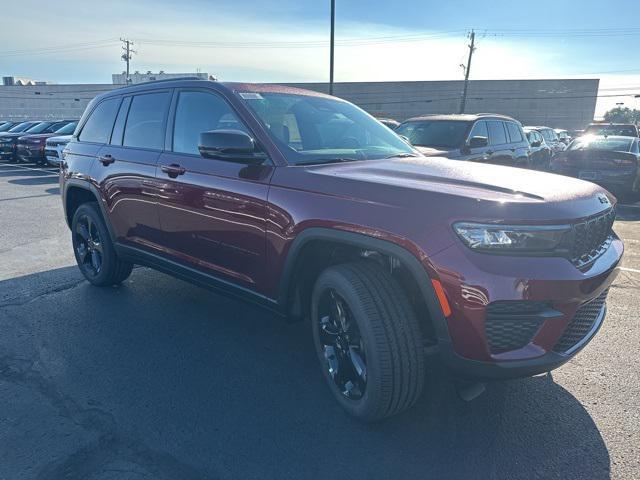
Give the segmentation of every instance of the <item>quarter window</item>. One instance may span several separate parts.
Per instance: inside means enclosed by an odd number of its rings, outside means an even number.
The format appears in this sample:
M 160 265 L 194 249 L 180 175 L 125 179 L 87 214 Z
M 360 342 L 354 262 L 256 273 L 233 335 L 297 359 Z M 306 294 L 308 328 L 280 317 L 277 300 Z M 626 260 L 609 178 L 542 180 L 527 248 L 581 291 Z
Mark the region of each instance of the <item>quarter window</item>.
M 499 145 L 507 143 L 507 139 L 504 127 L 503 122 L 499 121 L 488 121 L 489 139 L 491 145 Z
M 511 144 L 512 143 L 518 143 L 523 141 L 523 140 L 520 128 L 517 124 L 511 122 L 507 122 L 506 124 L 510 139 Z
M 164 141 L 164 124 L 171 97 L 169 92 L 161 92 L 157 93 L 144 94 L 133 97 L 126 124 L 124 133 L 123 146 L 159 150 L 163 149 Z
M 173 152 L 199 155 L 198 145 L 201 133 L 212 130 L 221 129 L 233 129 L 247 132 L 246 128 L 234 113 L 226 101 L 217 95 L 199 91 L 184 91 L 179 94 L 175 117 L 173 140 Z
M 103 101 L 95 108 L 86 122 L 79 136 L 80 141 L 99 143 L 107 143 L 111 135 L 113 125 L 118 109 L 121 98 L 111 98 Z

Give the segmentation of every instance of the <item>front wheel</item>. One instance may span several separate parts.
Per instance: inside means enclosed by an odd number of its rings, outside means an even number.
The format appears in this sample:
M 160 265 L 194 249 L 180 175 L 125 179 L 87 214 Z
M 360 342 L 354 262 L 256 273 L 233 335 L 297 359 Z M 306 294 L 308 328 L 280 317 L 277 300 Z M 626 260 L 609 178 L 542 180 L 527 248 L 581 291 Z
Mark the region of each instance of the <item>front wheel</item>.
M 312 327 L 315 346 L 324 376 L 335 398 L 348 413 L 364 421 L 375 421 L 398 413 L 411 407 L 420 396 L 424 384 L 425 366 L 422 337 L 416 316 L 407 297 L 394 277 L 376 263 L 369 261 L 360 261 L 330 267 L 321 274 L 314 287 L 312 297 Z
M 85 203 L 76 210 L 72 222 L 72 242 L 77 263 L 84 277 L 92 284 L 98 286 L 108 286 L 118 284 L 128 278 L 132 270 L 132 264 L 119 259 L 116 253 L 108 230 L 97 205 L 93 203 Z

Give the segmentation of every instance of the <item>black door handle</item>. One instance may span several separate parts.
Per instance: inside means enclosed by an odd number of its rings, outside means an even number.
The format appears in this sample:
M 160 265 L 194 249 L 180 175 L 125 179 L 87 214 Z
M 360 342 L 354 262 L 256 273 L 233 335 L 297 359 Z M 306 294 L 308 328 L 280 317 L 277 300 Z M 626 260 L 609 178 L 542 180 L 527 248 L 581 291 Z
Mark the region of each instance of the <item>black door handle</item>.
M 101 156 L 99 157 L 99 161 L 105 166 L 106 166 L 115 162 L 115 158 L 112 156 L 108 154 L 107 155 Z
M 161 170 L 165 173 L 170 177 L 172 178 L 176 178 L 177 176 L 182 175 L 186 172 L 186 169 L 177 164 L 171 164 L 169 165 L 161 166 Z

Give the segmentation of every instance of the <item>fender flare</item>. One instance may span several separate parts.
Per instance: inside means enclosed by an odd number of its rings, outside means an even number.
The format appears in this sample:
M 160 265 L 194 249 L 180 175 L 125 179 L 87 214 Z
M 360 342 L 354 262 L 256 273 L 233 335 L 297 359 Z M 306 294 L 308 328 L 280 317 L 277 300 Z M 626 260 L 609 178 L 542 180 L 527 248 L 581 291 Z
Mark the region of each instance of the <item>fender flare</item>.
M 70 188 L 78 188 L 89 192 L 94 196 L 99 207 L 104 221 L 112 241 L 115 243 L 116 239 L 116 236 L 110 221 L 110 218 L 106 209 L 102 195 L 96 186 L 89 182 L 77 179 L 66 179 L 64 182 L 64 186 L 62 192 L 62 200 L 65 216 L 65 220 L 69 228 L 71 228 L 71 223 L 67 211 L 67 194 Z
M 282 308 L 286 308 L 290 289 L 292 284 L 298 258 L 305 246 L 312 241 L 331 241 L 378 252 L 396 257 L 406 266 L 420 290 L 430 313 L 439 342 L 451 342 L 445 318 L 430 278 L 425 269 L 414 254 L 400 245 L 364 234 L 322 227 L 310 227 L 297 235 L 288 251 L 278 291 L 278 303 Z

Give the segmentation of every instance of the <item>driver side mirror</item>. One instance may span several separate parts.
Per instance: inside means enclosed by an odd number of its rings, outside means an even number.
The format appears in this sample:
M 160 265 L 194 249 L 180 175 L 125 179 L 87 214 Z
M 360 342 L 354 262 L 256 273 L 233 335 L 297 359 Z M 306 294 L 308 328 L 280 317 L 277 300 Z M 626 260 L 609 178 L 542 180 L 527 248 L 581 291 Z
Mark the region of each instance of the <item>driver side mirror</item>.
M 263 162 L 268 156 L 258 148 L 254 139 L 247 133 L 239 130 L 223 129 L 201 132 L 198 148 L 201 157 L 240 163 L 259 164 Z
M 488 144 L 488 138 L 483 136 L 475 136 L 470 138 L 468 144 L 469 148 L 477 148 L 486 147 Z
M 541 145 L 541 141 L 538 140 L 536 141 L 531 142 L 531 147 L 540 147 Z

